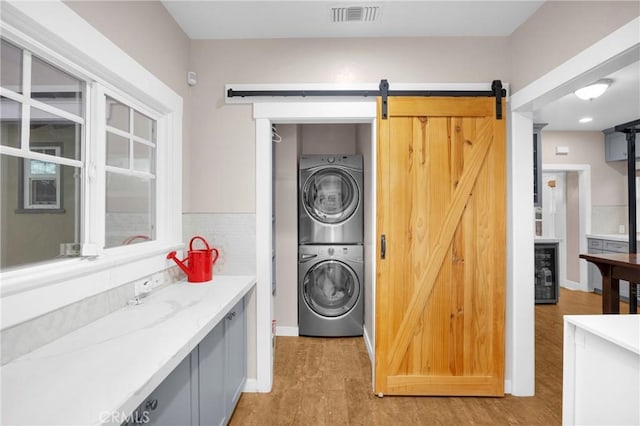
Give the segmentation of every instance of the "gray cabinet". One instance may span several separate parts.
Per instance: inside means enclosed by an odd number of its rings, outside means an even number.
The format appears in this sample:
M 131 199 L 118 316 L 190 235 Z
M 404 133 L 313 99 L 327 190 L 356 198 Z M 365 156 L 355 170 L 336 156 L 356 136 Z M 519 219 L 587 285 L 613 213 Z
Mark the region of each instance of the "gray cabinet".
M 624 253 L 628 253 L 628 243 L 619 241 L 588 238 L 588 254 Z M 589 262 L 588 264 L 589 270 L 588 280 L 589 282 L 589 289 L 598 293 L 602 293 L 602 276 L 598 268 L 593 263 Z M 619 290 L 620 297 L 624 300 L 628 300 L 629 296 L 629 282 L 621 280 Z
M 611 128 L 603 131 L 605 138 L 605 159 L 607 162 L 614 161 L 627 161 L 627 146 L 626 135 L 620 132 L 616 132 Z M 640 134 L 636 134 L 636 146 L 640 146 Z M 636 149 L 636 159 L 640 159 L 640 149 Z
M 189 426 L 195 424 L 192 415 L 191 384 L 192 358 L 190 354 L 183 360 L 129 417 L 129 421 L 125 425 L 145 424 L 148 425 L 164 425 L 168 426 L 179 425 Z
M 222 321 L 206 336 L 198 346 L 199 362 L 198 376 L 199 386 L 199 420 L 201 425 L 217 425 L 226 423 L 227 419 L 225 412 L 225 348 L 225 321 Z
M 231 311 L 227 316 L 225 322 L 225 343 L 226 347 L 225 384 L 225 403 L 229 417 L 233 411 L 237 403 L 245 383 L 246 379 L 246 319 L 244 313 L 244 300 L 241 300 Z
M 588 261 L 588 277 L 589 291 L 594 291 L 598 293 L 602 293 L 602 277 L 598 268 L 592 263 Z M 603 240 L 599 239 L 593 239 L 589 238 L 588 241 L 588 254 L 602 254 Z
M 246 321 L 244 311 L 244 298 L 233 307 L 225 317 L 203 340 L 198 347 L 199 359 L 198 377 L 199 387 L 199 425 L 218 425 L 228 423 L 239 398 L 246 379 Z
M 227 424 L 238 401 L 246 380 L 246 331 L 245 302 L 244 298 L 238 302 L 198 345 L 145 400 L 129 417 L 129 421 L 123 424 L 127 426 L 138 424 L 191 426 L 196 425 L 222 425 Z

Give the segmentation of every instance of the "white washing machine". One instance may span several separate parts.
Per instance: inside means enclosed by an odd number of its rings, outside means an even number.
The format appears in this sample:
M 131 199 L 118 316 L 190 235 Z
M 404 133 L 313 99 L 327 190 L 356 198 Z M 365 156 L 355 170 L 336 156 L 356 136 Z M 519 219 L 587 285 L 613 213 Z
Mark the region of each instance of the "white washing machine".
M 363 245 L 304 245 L 299 247 L 299 299 L 298 303 L 299 335 L 327 337 L 361 336 L 363 332 L 364 308 L 364 278 Z
M 363 244 L 363 157 L 359 155 L 302 155 L 299 160 L 299 233 L 299 244 Z

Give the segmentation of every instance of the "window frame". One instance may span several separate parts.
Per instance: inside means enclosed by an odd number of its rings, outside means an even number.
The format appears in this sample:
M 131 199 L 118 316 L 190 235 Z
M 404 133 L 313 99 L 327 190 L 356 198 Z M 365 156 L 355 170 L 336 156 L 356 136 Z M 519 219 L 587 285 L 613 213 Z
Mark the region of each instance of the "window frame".
M 165 269 L 171 266 L 165 256 L 168 251 L 182 248 L 181 212 L 182 140 L 182 98 L 60 1 L 44 2 L 8 2 L 3 2 L 3 12 L 0 18 L 3 38 L 71 74 L 86 81 L 85 126 L 84 132 L 87 139 L 81 168 L 84 197 L 81 201 L 83 257 L 73 258 L 14 268 L 2 272 L 0 287 L 3 305 L 2 328 L 16 324 L 57 308 Z M 143 106 L 145 111 L 152 111 L 159 116 L 156 129 L 156 239 L 139 244 L 103 249 L 105 206 L 104 148 L 104 125 L 97 118 L 104 115 L 104 103 L 95 101 L 104 90 Z M 20 153 L 23 158 L 46 161 L 47 157 L 36 152 Z M 79 161 L 61 158 L 56 163 L 77 166 Z M 1 146 L 0 151 L 4 154 L 16 154 L 15 148 Z M 34 292 L 48 297 L 33 297 Z

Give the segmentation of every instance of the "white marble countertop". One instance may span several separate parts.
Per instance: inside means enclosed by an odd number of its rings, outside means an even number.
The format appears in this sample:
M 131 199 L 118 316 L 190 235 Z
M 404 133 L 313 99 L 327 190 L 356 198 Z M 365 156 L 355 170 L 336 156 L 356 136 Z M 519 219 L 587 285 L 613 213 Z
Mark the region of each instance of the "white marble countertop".
M 599 239 L 610 240 L 614 241 L 627 242 L 629 241 L 628 234 L 587 234 L 586 237 L 588 238 Z M 638 241 L 640 241 L 640 237 L 639 236 Z
M 562 240 L 558 238 L 542 237 L 537 237 L 537 235 L 534 239 L 534 242 L 537 243 L 558 243 Z
M 628 350 L 636 354 L 640 354 L 640 315 L 564 315 L 565 321 Z
M 128 306 L 64 336 L 3 366 L 1 373 L 1 424 L 6 425 L 81 425 L 105 423 L 106 413 L 120 412 L 124 416 L 130 414 L 199 343 L 223 317 L 257 282 L 254 276 L 215 276 L 212 282 L 198 284 L 176 283 L 151 294 L 139 305 Z

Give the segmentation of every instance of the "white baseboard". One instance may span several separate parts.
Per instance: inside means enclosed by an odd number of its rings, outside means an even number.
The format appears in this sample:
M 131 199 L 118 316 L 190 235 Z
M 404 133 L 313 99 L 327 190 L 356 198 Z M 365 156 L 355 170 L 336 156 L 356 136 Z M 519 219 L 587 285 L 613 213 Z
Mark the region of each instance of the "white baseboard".
M 255 393 L 259 392 L 259 389 L 257 379 L 251 378 L 247 378 L 245 382 L 245 384 L 243 388 L 243 392 L 251 393 Z
M 511 386 L 511 381 L 509 380 L 505 380 L 504 385 L 504 393 L 507 394 L 511 394 L 512 391 Z
M 580 283 L 569 280 L 565 280 L 565 282 L 560 286 L 562 287 L 571 290 L 588 291 L 588 288 L 586 288 L 580 284 Z
M 299 328 L 297 327 L 283 326 L 277 326 L 276 329 L 276 336 L 295 336 L 295 337 L 299 336 Z

